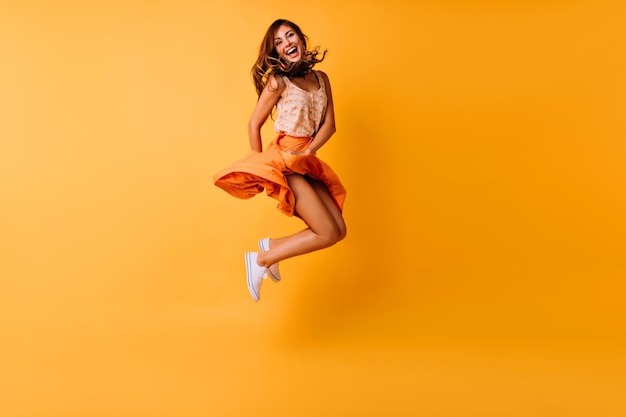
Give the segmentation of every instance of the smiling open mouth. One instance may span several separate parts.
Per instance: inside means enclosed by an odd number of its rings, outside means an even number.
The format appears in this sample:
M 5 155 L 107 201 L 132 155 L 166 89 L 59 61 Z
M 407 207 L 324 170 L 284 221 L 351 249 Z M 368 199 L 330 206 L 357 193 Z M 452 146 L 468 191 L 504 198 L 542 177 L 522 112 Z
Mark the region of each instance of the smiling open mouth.
M 293 47 L 287 51 L 287 55 L 291 57 L 295 56 L 297 53 L 297 47 Z

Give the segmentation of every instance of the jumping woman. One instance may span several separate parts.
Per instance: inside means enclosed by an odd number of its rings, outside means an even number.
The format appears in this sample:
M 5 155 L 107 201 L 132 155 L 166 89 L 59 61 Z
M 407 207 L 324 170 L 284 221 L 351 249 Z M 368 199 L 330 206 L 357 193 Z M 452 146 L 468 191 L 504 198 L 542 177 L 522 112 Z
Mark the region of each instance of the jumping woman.
M 245 252 L 247 284 L 249 292 L 255 301 L 259 300 L 262 281 L 268 276 L 275 282 L 280 281 L 279 262 L 289 258 L 332 246 L 346 236 L 346 227 L 342 214 L 346 191 L 335 172 L 316 156 L 316 152 L 329 140 L 336 130 L 332 95 L 329 78 L 324 72 L 312 69 L 325 58 L 326 52 L 320 53 L 319 48 L 307 49 L 307 38 L 296 23 L 281 19 L 273 22 L 264 36 L 256 63 L 250 72 L 259 98 L 248 123 L 248 133 L 251 150 L 247 156 L 214 175 L 214 184 L 237 198 L 248 199 L 264 191 L 278 201 L 278 210 L 289 216 L 296 216 L 306 223 L 306 228 L 289 236 L 273 238 L 266 237 L 258 241 L 259 252 Z M 274 130 L 278 133 L 264 152 L 261 129 L 271 114 L 274 121 Z

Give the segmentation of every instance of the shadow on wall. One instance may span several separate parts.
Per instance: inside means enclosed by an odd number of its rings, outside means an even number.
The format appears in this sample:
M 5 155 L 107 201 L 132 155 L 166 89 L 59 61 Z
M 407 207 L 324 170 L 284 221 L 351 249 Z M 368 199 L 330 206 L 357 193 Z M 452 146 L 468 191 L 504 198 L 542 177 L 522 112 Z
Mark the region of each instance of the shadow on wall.
M 399 222 L 394 211 L 396 196 L 387 194 L 389 180 L 387 167 L 393 164 L 393 148 L 383 145 L 391 143 L 382 124 L 376 117 L 381 100 L 375 92 L 369 91 L 352 95 L 345 111 L 341 113 L 341 129 L 337 135 L 338 140 L 331 145 L 336 151 L 339 162 L 330 164 L 337 172 L 348 191 L 344 212 L 348 230 L 347 238 L 335 246 L 321 251 L 306 255 L 309 267 L 306 276 L 315 278 L 299 286 L 300 292 L 294 301 L 285 307 L 284 324 L 277 327 L 278 339 L 289 344 L 322 344 L 336 341 L 343 338 L 374 331 L 381 312 L 389 309 L 389 301 L 405 278 L 394 272 L 399 268 L 390 268 L 397 259 L 395 243 L 398 234 L 393 226 Z M 304 268 L 304 261 L 298 261 Z

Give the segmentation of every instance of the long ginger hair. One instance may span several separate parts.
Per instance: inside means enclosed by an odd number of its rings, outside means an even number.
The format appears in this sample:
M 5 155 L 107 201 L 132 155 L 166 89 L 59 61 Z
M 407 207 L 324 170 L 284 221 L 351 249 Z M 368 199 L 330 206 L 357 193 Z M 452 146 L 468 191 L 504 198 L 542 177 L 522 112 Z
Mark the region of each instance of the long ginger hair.
M 278 19 L 272 23 L 266 32 L 261 44 L 258 57 L 254 65 L 251 70 L 252 79 L 256 89 L 257 95 L 260 96 L 265 86 L 272 75 L 285 76 L 291 78 L 304 76 L 312 69 L 315 64 L 322 62 L 325 57 L 327 51 L 319 52 L 320 46 L 316 47 L 311 50 L 307 48 L 308 37 L 302 31 L 298 25 L 286 19 Z M 304 52 L 302 60 L 296 63 L 289 63 L 279 58 L 279 56 L 274 44 L 274 37 L 277 30 L 282 24 L 291 27 L 302 40 Z

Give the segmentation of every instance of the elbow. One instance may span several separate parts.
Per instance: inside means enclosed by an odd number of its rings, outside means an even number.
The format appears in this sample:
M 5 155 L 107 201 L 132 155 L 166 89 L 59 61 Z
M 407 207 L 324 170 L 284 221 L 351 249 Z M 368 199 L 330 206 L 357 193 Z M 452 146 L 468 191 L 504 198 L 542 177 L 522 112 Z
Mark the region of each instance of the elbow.
M 255 120 L 250 120 L 247 127 L 249 136 L 255 136 L 260 135 L 261 130 L 262 126 L 258 124 L 260 123 L 253 121 Z

